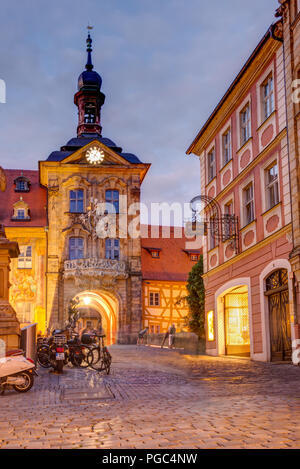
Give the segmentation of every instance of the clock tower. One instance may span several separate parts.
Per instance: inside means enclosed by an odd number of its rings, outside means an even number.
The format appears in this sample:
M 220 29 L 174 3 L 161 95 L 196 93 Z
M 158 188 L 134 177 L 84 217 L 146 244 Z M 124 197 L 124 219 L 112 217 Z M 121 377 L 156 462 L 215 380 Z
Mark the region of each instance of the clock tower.
M 78 108 L 78 119 L 77 136 L 80 137 L 85 134 L 96 134 L 101 137 L 102 126 L 101 128 L 101 108 L 105 100 L 105 95 L 100 91 L 102 83 L 101 77 L 97 72 L 93 70 L 92 57 L 92 40 L 89 33 L 86 41 L 87 45 L 87 62 L 84 70 L 80 75 L 78 79 L 78 90 L 74 97 L 74 102 Z
M 99 74 L 93 70 L 92 57 L 92 39 L 88 33 L 87 42 L 87 63 L 78 80 L 78 89 L 73 100 L 78 108 L 78 121 L 77 134 L 58 150 L 53 151 L 45 160 L 39 162 L 39 170 L 40 184 L 47 189 L 47 215 L 48 225 L 46 229 L 47 258 L 46 263 L 46 319 L 47 327 L 62 328 L 68 319 L 69 306 L 75 298 L 78 303 L 80 315 L 80 328 L 88 326 L 98 327 L 100 325 L 106 336 L 107 343 L 136 343 L 137 335 L 142 326 L 142 290 L 141 247 L 139 211 L 131 210 L 140 203 L 140 189 L 150 165 L 142 162 L 135 154 L 126 152 L 114 141 L 102 135 L 101 110 L 105 97 L 101 90 L 102 80 Z

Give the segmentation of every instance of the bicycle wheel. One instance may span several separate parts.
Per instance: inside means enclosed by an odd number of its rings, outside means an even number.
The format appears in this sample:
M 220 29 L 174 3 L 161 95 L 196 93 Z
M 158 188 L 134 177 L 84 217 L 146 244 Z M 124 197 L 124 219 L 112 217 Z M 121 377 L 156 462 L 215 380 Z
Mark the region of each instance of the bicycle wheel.
M 94 363 L 95 364 L 99 362 L 101 353 L 100 351 L 100 347 L 94 347 L 90 349 L 90 354 L 91 352 L 92 359 L 90 364 Z
M 51 366 L 50 360 L 49 357 L 49 346 L 47 345 L 43 345 L 39 347 L 37 351 L 37 360 L 40 366 L 44 368 L 50 368 Z
M 91 364 L 91 368 L 99 372 L 103 371 L 107 374 L 111 373 L 110 372 L 111 363 L 112 359 L 110 354 L 107 349 L 102 349 L 100 352 L 100 356 L 99 360 L 95 363 L 93 363 Z

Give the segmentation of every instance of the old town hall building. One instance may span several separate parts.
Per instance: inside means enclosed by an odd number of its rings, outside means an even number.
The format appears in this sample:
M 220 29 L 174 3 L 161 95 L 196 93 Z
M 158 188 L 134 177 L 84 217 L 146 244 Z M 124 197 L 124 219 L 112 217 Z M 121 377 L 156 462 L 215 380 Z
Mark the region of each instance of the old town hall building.
M 21 323 L 37 322 L 39 331 L 43 333 L 50 327 L 63 325 L 68 318 L 68 308 L 71 300 L 78 297 L 83 327 L 89 323 L 95 327 L 101 322 L 109 343 L 134 341 L 141 327 L 148 326 L 151 332 L 163 332 L 174 322 L 178 329 L 182 329 L 187 311 L 186 303 L 178 301 L 186 295 L 185 285 L 188 273 L 198 258 L 197 253 L 192 255 L 184 249 L 184 239 L 171 233 L 171 238 L 163 241 L 158 238 L 149 240 L 148 229 L 144 226 L 145 238 L 143 242 L 139 233 L 139 208 L 141 186 L 150 165 L 142 163 L 135 154 L 123 152 L 122 148 L 111 140 L 102 136 L 101 109 L 106 97 L 101 90 L 102 80 L 99 74 L 93 70 L 91 38 L 88 34 L 87 45 L 87 63 L 78 80 L 78 90 L 73 98 L 78 110 L 77 136 L 39 162 L 39 170 L 5 170 L 7 185 L 6 191 L 0 194 L 0 221 L 4 224 L 7 237 L 19 243 L 21 253 L 18 259 L 12 259 L 10 300 Z M 128 227 L 132 227 L 132 234 L 128 234 Z M 178 259 L 174 264 L 171 257 Z

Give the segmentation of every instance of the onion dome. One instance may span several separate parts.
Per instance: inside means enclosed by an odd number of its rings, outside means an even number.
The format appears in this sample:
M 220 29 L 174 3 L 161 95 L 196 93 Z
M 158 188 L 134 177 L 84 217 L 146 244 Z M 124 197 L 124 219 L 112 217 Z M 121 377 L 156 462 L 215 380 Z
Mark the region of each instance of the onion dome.
M 102 83 L 102 78 L 97 72 L 93 70 L 92 57 L 91 55 L 92 51 L 92 40 L 88 32 L 88 37 L 86 41 L 87 45 L 87 49 L 86 50 L 88 55 L 87 57 L 86 70 L 82 72 L 78 79 L 78 91 L 84 88 L 94 90 L 96 89 L 100 91 Z

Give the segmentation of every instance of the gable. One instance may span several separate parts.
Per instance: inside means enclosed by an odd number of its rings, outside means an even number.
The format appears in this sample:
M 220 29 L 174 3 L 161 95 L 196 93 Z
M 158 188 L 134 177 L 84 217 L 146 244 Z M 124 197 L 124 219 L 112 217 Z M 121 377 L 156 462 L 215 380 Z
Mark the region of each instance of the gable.
M 101 142 L 97 140 L 93 140 L 81 148 L 72 153 L 64 158 L 61 162 L 63 164 L 76 164 L 94 167 L 109 166 L 114 165 L 130 167 L 131 163 L 126 159 L 122 156 L 118 154 Z M 95 161 L 98 156 L 99 160 Z

